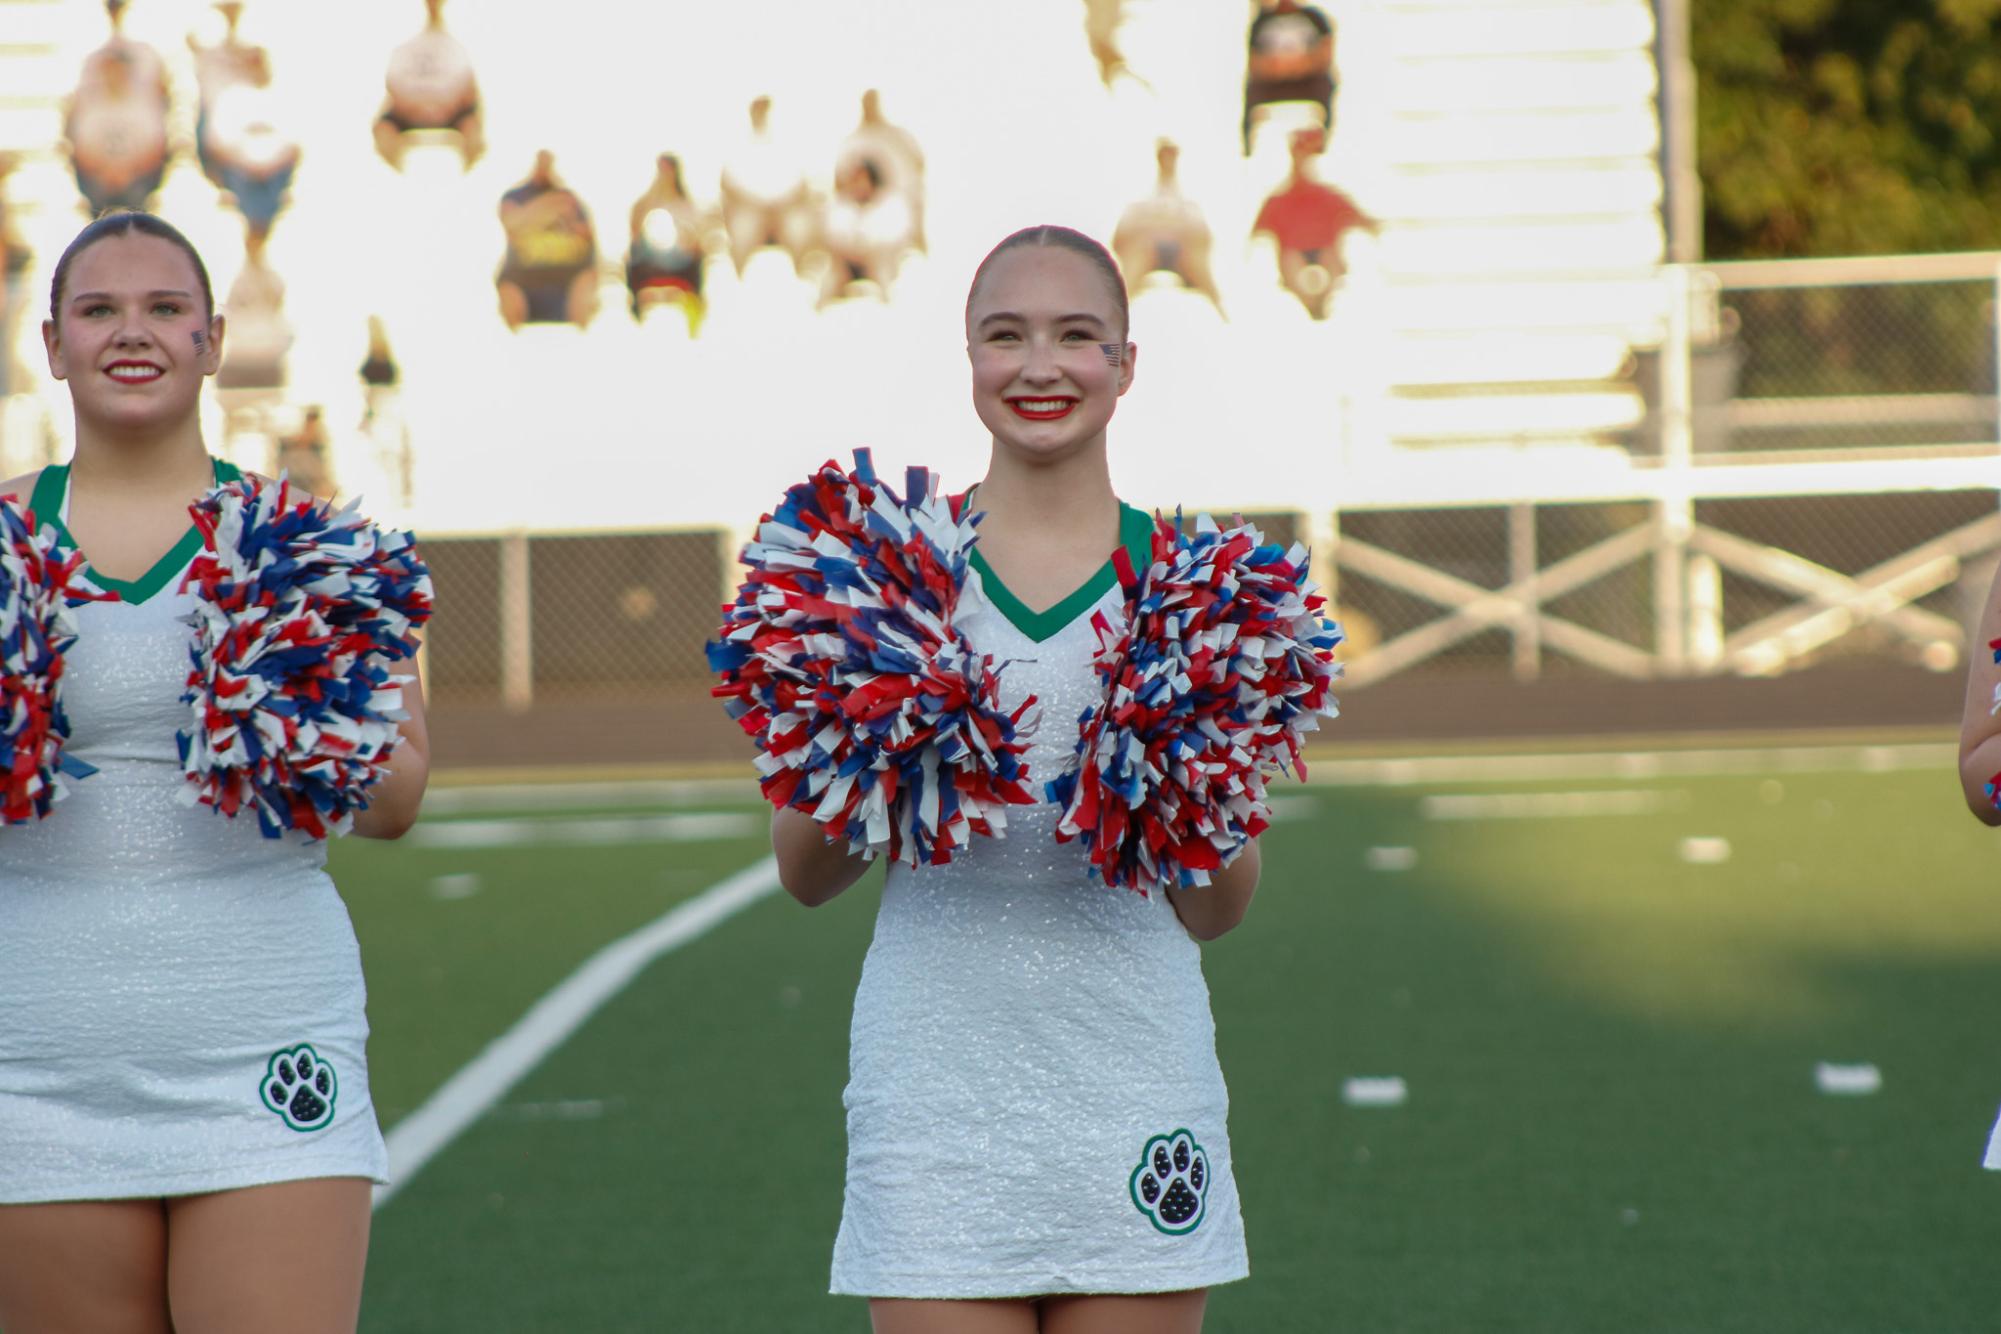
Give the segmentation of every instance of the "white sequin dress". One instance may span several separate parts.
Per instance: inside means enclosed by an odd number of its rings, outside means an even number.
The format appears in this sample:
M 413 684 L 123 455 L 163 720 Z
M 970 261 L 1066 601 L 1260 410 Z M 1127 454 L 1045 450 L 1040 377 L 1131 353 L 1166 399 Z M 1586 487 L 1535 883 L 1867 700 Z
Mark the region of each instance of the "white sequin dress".
M 182 804 L 176 736 L 189 660 L 191 595 L 178 594 L 175 575 L 146 600 L 78 607 L 79 638 L 66 657 L 65 699 L 73 730 L 68 750 L 100 771 L 77 781 L 43 821 L 0 829 L 0 1203 L 173 1196 L 297 1179 L 348 1175 L 383 1181 L 388 1163 L 367 1086 L 363 977 L 351 921 L 324 868 L 325 847 L 300 838 L 264 839 L 254 821 Z
M 1089 879 L 1082 844 L 1054 841 L 1055 806 L 1010 809 L 1005 839 L 979 839 L 945 867 L 891 867 L 854 1007 L 847 1105 L 848 1161 L 844 1211 L 831 1266 L 833 1292 L 877 1297 L 992 1298 L 1074 1293 L 1146 1293 L 1205 1287 L 1245 1277 L 1249 1268 L 1226 1127 L 1227 1103 L 1199 950 L 1162 894 L 1148 898 Z M 1043 702 L 1043 721 L 1028 756 L 1033 791 L 1069 763 L 1078 715 L 1100 695 L 1089 660 L 1097 645 L 1090 613 L 1122 614 L 1123 595 L 1107 573 L 1039 621 L 975 569 L 962 593 L 957 620 L 974 646 L 1003 663 L 1003 703 L 1010 709 L 1031 691 Z

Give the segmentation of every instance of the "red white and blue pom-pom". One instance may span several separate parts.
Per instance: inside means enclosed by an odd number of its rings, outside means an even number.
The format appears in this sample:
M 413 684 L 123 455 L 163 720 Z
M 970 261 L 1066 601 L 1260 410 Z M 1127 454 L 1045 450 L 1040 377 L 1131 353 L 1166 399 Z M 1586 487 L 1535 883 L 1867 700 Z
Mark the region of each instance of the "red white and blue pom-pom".
M 1156 519 L 1149 570 L 1136 573 L 1123 549 L 1113 556 L 1130 598 L 1124 627 L 1095 617 L 1102 648 L 1095 664 L 1107 698 L 1081 718 L 1076 766 L 1047 786 L 1048 797 L 1062 808 L 1056 838 L 1084 842 L 1093 868 L 1108 885 L 1139 891 L 1208 885 L 1209 873 L 1226 865 L 1269 824 L 1266 778 L 1281 771 L 1306 776 L 1301 750 L 1304 735 L 1338 712 L 1330 687 L 1341 671 L 1332 654 L 1344 635 L 1320 613 L 1326 602 L 1307 579 L 1307 551 L 1266 544 L 1250 524 L 1222 531 L 1204 514 L 1192 535 L 1182 535 L 1176 520 Z
M 852 474 L 830 461 L 764 518 L 740 557 L 748 570 L 707 660 L 723 681 L 711 691 L 758 744 L 756 764 L 765 796 L 775 807 L 808 811 L 831 840 L 839 839 L 871 859 L 879 854 L 913 865 L 946 863 L 977 834 L 1002 836 L 1007 806 L 1033 804 L 1023 761 L 1033 697 L 1009 712 L 999 704 L 999 667 L 971 648 L 953 620 L 975 534 L 975 520 L 956 517 L 926 469 L 909 468 L 902 498 L 874 475 L 867 450 L 857 450 Z
M 211 806 L 230 818 L 251 810 L 266 838 L 297 830 L 317 839 L 347 831 L 382 777 L 406 716 L 401 688 L 411 677 L 390 674 L 389 666 L 416 653 L 415 630 L 432 614 L 432 581 L 408 533 L 381 530 L 358 514 L 353 503 L 338 511 L 279 482 L 245 478 L 214 490 L 190 508 L 206 542 L 182 585 L 199 593 L 187 694 L 193 725 L 179 737 L 189 802 Z
M 0 499 L 0 734 L 9 756 L 4 780 L 0 780 L 0 825 L 25 823 L 46 816 L 53 804 L 68 795 L 65 775 L 82 776 L 95 771 L 63 752 L 71 729 L 62 702 L 65 653 L 78 633 L 70 608 L 84 601 L 115 600 L 115 595 L 95 588 L 88 580 L 80 552 L 60 547 L 54 526 L 38 527 L 34 513 L 10 500 Z

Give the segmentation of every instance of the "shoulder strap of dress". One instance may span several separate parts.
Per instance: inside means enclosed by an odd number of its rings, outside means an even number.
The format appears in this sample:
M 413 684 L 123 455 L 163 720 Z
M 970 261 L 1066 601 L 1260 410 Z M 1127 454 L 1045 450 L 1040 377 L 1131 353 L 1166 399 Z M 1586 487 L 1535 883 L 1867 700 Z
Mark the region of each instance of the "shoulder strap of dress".
M 67 487 L 69 468 L 67 464 L 52 464 L 43 468 L 38 476 L 28 501 L 28 508 L 34 512 L 38 521 L 46 523 L 59 521 Z

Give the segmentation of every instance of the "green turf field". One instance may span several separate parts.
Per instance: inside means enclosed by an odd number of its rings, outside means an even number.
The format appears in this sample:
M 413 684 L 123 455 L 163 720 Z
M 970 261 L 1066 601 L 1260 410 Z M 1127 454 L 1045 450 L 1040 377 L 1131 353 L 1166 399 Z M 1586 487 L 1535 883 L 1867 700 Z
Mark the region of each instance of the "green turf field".
M 1885 751 L 1782 769 L 1676 763 L 1637 779 L 1587 757 L 1563 775 L 1526 765 L 1412 766 L 1363 781 L 1299 789 L 1265 843 L 1264 884 L 1247 924 L 1205 950 L 1252 1256 L 1253 1277 L 1213 1294 L 1210 1332 L 1352 1331 L 1990 1334 L 2001 1325 L 2001 1174 L 1978 1170 L 2001 1085 L 2001 839 L 1961 813 L 1952 773 Z M 876 898 L 873 878 L 822 910 L 768 897 L 650 966 L 377 1213 L 363 1324 L 370 1332 L 864 1331 L 863 1303 L 823 1295 L 841 1196 L 846 1023 Z M 684 842 L 637 823 L 629 841 L 466 846 L 339 844 L 333 865 L 359 928 L 371 989 L 371 1071 L 385 1127 L 392 1127 L 595 950 L 762 856 L 762 824 Z M 1877 1067 L 1881 1091 L 1837 1097 L 1816 1090 L 1819 1063 Z M 1342 1095 L 1350 1077 L 1402 1077 L 1403 1106 L 1351 1106 Z M 714 792 L 680 795 L 675 814 L 754 810 Z M 602 793 L 595 811 L 541 808 L 553 835 L 620 805 Z M 657 790 L 624 814 L 669 811 Z M 438 816 L 440 826 L 506 812 Z

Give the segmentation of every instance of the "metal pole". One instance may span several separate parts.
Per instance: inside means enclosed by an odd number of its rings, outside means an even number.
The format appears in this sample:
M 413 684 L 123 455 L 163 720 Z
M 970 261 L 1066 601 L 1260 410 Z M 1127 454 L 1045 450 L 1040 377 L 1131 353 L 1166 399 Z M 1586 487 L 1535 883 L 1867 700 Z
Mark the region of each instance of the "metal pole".
M 531 569 L 529 539 L 525 532 L 517 531 L 504 535 L 499 542 L 499 612 L 502 704 L 508 712 L 523 712 L 533 705 L 532 603 L 530 584 Z
M 1660 435 L 1661 463 L 1656 501 L 1658 527 L 1654 587 L 1656 622 L 1656 655 L 1663 675 L 1680 675 L 1686 671 L 1687 618 L 1687 545 L 1693 529 L 1691 319 L 1689 269 L 1671 264 L 1661 271 L 1667 294 L 1666 334 L 1661 351 Z
M 1702 195 L 1696 156 L 1696 78 L 1690 50 L 1689 0 L 1656 0 L 1657 29 L 1656 54 L 1660 80 L 1659 111 L 1662 141 L 1661 154 L 1669 261 L 1690 264 L 1702 258 Z
M 1533 502 L 1516 502 L 1510 506 L 1508 520 L 1509 542 L 1509 582 L 1514 589 L 1530 589 L 1537 572 L 1536 508 Z M 1513 677 L 1521 681 L 1535 680 L 1539 676 L 1540 642 L 1540 603 L 1533 592 L 1521 594 L 1513 619 Z
M 1305 515 L 1305 540 L 1309 550 L 1308 578 L 1316 585 L 1329 604 L 1326 614 L 1332 617 L 1336 615 L 1334 608 L 1339 599 L 1339 567 L 1337 557 L 1340 538 L 1338 510 L 1312 510 Z

